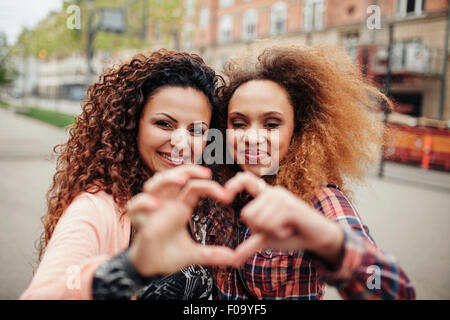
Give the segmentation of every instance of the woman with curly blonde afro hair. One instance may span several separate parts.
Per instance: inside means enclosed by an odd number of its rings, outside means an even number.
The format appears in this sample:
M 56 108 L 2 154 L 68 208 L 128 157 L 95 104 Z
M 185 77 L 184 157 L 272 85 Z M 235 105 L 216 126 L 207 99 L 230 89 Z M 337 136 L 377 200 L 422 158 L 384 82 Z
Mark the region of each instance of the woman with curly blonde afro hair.
M 138 54 L 129 61 L 104 73 L 97 82 L 89 87 L 82 112 L 71 129 L 68 141 L 59 147 L 56 172 L 48 195 L 48 213 L 43 217 L 44 231 L 41 241 L 40 254 L 41 262 L 28 289 L 21 295 L 22 299 L 97 299 L 118 298 L 127 299 L 139 296 L 146 299 L 170 299 L 207 298 L 212 288 L 212 280 L 207 270 L 199 265 L 228 265 L 233 258 L 232 250 L 224 247 L 206 247 L 192 240 L 187 228 L 192 210 L 200 196 L 209 196 L 221 200 L 224 196 L 223 188 L 211 179 L 211 171 L 197 164 L 207 143 L 206 133 L 216 117 L 216 89 L 220 77 L 197 55 L 162 49 L 154 52 Z
M 213 272 L 217 284 L 216 299 L 323 299 L 325 284 L 335 285 L 344 299 L 414 299 L 414 290 L 405 274 L 392 257 L 382 252 L 376 245 L 355 209 L 350 202 L 351 184 L 362 179 L 369 166 L 377 160 L 377 153 L 383 140 L 384 128 L 377 111 L 383 103 L 388 109 L 392 105 L 383 94 L 365 81 L 359 69 L 344 52 L 336 48 L 324 47 L 301 47 L 285 45 L 267 48 L 256 57 L 250 55 L 237 57 L 225 64 L 223 72 L 228 81 L 220 90 L 221 106 L 221 129 L 227 136 L 226 150 L 234 164 L 220 165 L 215 171 L 215 177 L 231 193 L 238 196 L 231 205 L 219 205 L 212 201 L 197 210 L 208 222 L 207 243 L 224 244 L 236 249 L 237 255 L 246 261 L 237 268 L 214 267 Z

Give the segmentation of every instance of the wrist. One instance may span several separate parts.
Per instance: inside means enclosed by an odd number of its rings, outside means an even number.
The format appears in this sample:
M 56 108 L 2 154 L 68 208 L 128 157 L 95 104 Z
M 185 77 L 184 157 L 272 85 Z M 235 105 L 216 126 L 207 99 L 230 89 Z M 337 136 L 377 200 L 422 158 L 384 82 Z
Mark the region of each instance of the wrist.
M 131 268 L 135 271 L 137 275 L 144 278 L 157 276 L 161 274 L 156 270 L 154 265 L 148 262 L 148 254 L 143 254 L 141 251 L 140 239 L 136 239 L 136 240 L 130 247 L 127 254 L 128 260 Z
M 339 267 L 342 259 L 344 246 L 344 241 L 345 237 L 344 232 L 336 223 L 332 223 L 328 232 L 324 233 L 326 236 L 323 237 L 323 240 L 318 247 L 314 250 L 315 254 L 325 261 L 330 265 L 331 269 L 335 269 Z
M 160 276 L 157 272 L 152 270 L 146 269 L 142 269 L 140 266 L 141 264 L 139 260 L 139 255 L 136 255 L 136 254 L 132 247 L 131 247 L 126 251 L 126 255 L 125 257 L 126 259 L 127 271 L 133 278 L 138 279 L 145 283 L 156 278 Z

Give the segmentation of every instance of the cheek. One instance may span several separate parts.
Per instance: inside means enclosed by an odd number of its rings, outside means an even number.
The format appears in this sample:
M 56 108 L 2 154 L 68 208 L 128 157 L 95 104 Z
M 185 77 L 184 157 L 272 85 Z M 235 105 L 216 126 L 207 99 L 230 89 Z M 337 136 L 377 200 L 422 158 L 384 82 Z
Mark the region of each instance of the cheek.
M 206 146 L 207 142 L 207 140 L 206 136 L 201 136 L 199 137 L 193 137 L 190 144 L 191 146 L 191 153 L 193 157 L 195 162 L 200 158 L 203 151 Z
M 236 157 L 236 152 L 235 154 L 234 150 L 241 150 L 242 146 L 238 146 L 239 143 L 242 143 L 243 140 L 242 137 L 244 133 L 242 130 L 235 130 L 229 129 L 231 130 L 227 130 L 226 137 L 227 142 L 227 146 L 230 151 L 233 151 L 233 153 Z
M 269 133 L 268 138 L 268 142 L 271 154 L 273 155 L 277 155 L 278 156 L 280 160 L 285 156 L 289 148 L 291 136 L 291 133 L 287 130 L 282 130 L 273 131 Z
M 280 130 L 280 132 L 278 137 L 278 141 L 279 147 L 278 145 L 279 160 L 281 161 L 287 153 L 289 149 L 291 137 L 292 137 L 292 133 L 291 130 Z
M 170 134 L 169 134 L 163 130 L 154 127 L 149 125 L 147 126 L 141 127 L 139 132 L 138 139 L 138 145 L 140 153 L 148 153 L 154 151 L 161 146 L 167 142 L 170 142 Z

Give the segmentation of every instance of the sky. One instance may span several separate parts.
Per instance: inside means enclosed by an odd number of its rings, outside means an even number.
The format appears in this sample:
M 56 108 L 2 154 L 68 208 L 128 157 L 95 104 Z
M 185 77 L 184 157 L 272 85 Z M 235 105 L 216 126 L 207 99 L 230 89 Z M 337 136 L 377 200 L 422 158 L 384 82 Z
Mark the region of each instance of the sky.
M 23 27 L 33 28 L 43 19 L 47 16 L 50 11 L 55 10 L 61 10 L 63 4 L 63 0 L 0 0 L 0 32 L 6 33 L 8 44 L 14 44 L 21 32 Z

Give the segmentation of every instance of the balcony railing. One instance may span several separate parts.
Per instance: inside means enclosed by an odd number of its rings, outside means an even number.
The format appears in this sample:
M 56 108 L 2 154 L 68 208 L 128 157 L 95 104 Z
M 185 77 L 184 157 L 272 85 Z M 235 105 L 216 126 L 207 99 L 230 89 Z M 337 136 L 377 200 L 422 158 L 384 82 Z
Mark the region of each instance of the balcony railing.
M 391 72 L 394 74 L 415 74 L 433 76 L 437 76 L 441 74 L 443 69 L 443 48 L 428 47 L 419 42 L 398 42 L 393 44 L 392 49 L 392 53 Z M 371 58 L 369 61 L 373 73 L 378 74 L 386 74 L 387 70 L 388 46 L 376 46 Z

